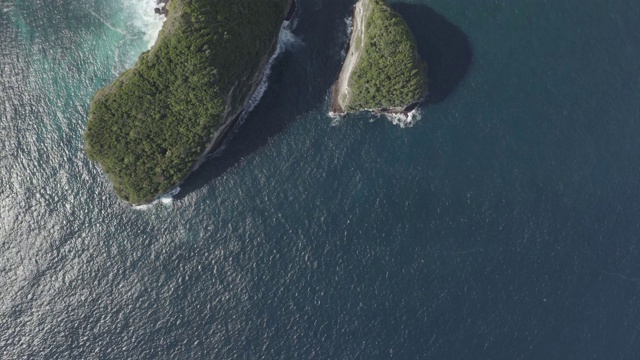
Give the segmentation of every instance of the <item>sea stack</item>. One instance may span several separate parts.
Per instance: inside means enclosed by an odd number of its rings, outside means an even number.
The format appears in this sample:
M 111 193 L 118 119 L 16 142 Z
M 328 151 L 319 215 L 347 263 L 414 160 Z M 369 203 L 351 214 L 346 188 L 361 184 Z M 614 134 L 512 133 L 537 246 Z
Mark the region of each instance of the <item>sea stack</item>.
M 427 90 L 426 64 L 420 57 L 414 37 L 404 19 L 383 0 L 359 0 L 353 10 L 353 27 L 347 55 L 333 90 L 331 112 L 338 115 L 366 110 L 381 113 L 404 113 L 416 107 L 426 96 Z
M 159 4 L 166 4 L 161 10 L 167 17 L 153 47 L 141 55 L 133 68 L 127 70 L 112 83 L 96 93 L 92 100 L 85 135 L 85 148 L 90 160 L 97 161 L 110 180 L 118 196 L 127 202 L 138 205 L 151 202 L 176 187 L 205 160 L 207 153 L 218 148 L 253 96 L 277 47 L 277 42 L 282 24 L 293 12 L 294 0 L 160 0 Z

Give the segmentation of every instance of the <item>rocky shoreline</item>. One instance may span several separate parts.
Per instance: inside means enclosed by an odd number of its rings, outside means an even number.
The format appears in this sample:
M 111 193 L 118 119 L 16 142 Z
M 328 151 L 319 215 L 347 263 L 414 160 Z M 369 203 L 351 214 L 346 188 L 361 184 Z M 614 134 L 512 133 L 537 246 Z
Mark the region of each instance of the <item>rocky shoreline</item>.
M 402 115 L 406 117 L 422 103 L 420 102 L 416 102 L 404 108 L 400 109 L 389 109 L 385 108 L 379 109 L 375 109 L 371 110 L 372 112 L 377 114 L 394 115 Z
M 168 5 L 170 1 L 171 0 L 157 0 L 156 3 L 157 7 L 155 9 L 154 7 L 154 12 L 159 15 L 162 15 L 167 16 L 168 14 Z
M 168 192 L 157 197 L 152 202 L 158 201 L 169 194 L 174 194 L 183 182 L 207 160 L 208 155 L 220 149 L 229 135 L 244 113 L 248 104 L 254 96 L 260 85 L 269 65 L 270 60 L 277 50 L 278 36 L 273 43 L 270 51 L 263 59 L 260 67 L 262 70 L 255 75 L 252 81 L 252 87 L 248 97 L 244 100 L 244 104 L 235 114 L 225 114 L 222 123 L 214 135 L 203 153 L 199 157 L 189 173 Z M 296 0 L 290 0 L 288 10 L 284 18 L 283 22 L 290 21 L 295 13 L 296 9 Z M 167 3 L 171 0 L 157 0 L 161 2 Z

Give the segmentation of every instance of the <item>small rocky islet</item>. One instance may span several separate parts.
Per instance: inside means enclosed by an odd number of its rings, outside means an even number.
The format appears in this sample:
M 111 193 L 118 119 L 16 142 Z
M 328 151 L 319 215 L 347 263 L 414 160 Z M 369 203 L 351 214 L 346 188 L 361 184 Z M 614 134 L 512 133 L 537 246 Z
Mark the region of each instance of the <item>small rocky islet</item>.
M 338 115 L 366 110 L 378 113 L 405 113 L 411 111 L 425 98 L 427 91 L 426 63 L 420 57 L 414 37 L 404 19 L 383 0 L 361 0 L 354 6 L 353 19 L 353 26 L 347 55 L 333 90 L 331 112 Z

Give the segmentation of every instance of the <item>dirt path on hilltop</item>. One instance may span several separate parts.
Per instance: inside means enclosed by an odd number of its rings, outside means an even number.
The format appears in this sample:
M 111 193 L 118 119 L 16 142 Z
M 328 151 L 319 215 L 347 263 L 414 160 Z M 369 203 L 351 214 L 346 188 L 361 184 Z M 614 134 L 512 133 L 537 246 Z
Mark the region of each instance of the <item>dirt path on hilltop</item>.
M 365 22 L 371 11 L 372 7 L 370 0 L 360 0 L 355 6 L 353 17 L 353 28 L 350 40 L 349 50 L 343 65 L 338 79 L 335 85 L 334 96 L 334 104 L 333 108 L 344 111 L 345 107 L 349 102 L 351 95 L 351 90 L 349 87 L 349 82 L 354 69 L 360 59 L 363 47 L 365 43 Z

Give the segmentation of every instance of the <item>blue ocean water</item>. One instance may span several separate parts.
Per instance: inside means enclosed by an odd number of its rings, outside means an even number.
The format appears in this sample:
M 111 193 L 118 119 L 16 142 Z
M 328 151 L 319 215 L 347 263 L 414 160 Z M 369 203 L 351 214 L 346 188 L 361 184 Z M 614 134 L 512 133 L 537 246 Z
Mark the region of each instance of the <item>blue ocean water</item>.
M 431 94 L 414 126 L 403 128 L 383 118 L 362 114 L 335 121 L 328 116 L 331 85 L 338 73 L 346 44 L 351 0 L 299 0 L 294 43 L 273 67 L 264 97 L 224 149 L 194 174 L 174 201 L 140 211 L 118 201 L 102 171 L 84 155 L 82 137 L 91 95 L 129 66 L 152 43 L 161 20 L 153 15 L 154 0 L 0 0 L 0 359 L 548 359 L 636 359 L 640 351 L 640 221 L 640 136 L 640 24 L 640 3 L 628 1 L 564 0 L 461 1 L 443 0 L 397 1 L 392 3 L 406 18 L 430 67 Z

